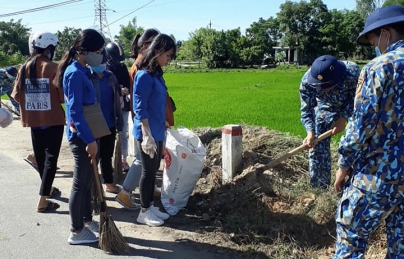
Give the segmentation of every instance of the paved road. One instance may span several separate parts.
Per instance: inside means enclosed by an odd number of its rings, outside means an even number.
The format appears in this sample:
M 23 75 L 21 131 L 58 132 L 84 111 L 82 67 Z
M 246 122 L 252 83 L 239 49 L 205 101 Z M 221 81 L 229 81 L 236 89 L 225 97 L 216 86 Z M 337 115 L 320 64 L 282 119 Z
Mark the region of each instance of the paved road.
M 107 255 L 95 245 L 71 246 L 66 242 L 69 234 L 70 222 L 68 207 L 68 198 L 70 193 L 72 162 L 65 137 L 63 141 L 60 160 L 58 165 L 61 169 L 57 173 L 54 184 L 62 191 L 62 197 L 56 201 L 61 205 L 57 213 L 43 214 L 36 212 L 36 204 L 38 199 L 39 179 L 38 173 L 22 160 L 31 151 L 30 133 L 29 129 L 21 127 L 20 121 L 16 120 L 7 129 L 0 128 L 0 257 L 9 259 L 16 258 L 20 259 L 66 258 L 155 258 L 191 259 L 227 258 L 231 257 L 222 253 L 223 249 L 211 245 L 198 243 L 189 239 L 181 239 L 198 234 L 181 231 L 167 227 L 152 228 L 134 223 L 137 216 L 137 212 L 129 212 L 121 209 L 113 199 L 113 196 L 109 196 L 108 206 L 116 224 L 120 229 L 126 240 L 131 245 L 131 251 L 125 256 Z

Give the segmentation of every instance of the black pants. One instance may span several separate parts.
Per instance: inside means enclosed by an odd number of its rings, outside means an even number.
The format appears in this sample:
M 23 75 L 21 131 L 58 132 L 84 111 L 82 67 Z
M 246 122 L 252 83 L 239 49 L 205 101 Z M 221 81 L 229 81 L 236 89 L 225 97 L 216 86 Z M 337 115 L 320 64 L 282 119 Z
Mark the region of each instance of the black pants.
M 162 155 L 163 141 L 156 142 L 157 148 L 156 153 L 153 158 L 149 158 L 151 157 L 142 151 L 141 144 L 140 140 L 138 143 L 140 148 L 140 152 L 142 163 L 142 173 L 139 184 L 140 199 L 142 208 L 149 208 L 151 202 L 153 202 L 154 197 L 154 193 L 156 173 L 159 168 Z
M 72 187 L 69 202 L 69 209 L 72 225 L 72 231 L 80 231 L 84 226 L 84 222 L 92 221 L 92 215 L 91 192 L 92 184 L 94 177 L 93 165 L 90 163 L 90 159 L 86 150 L 86 143 L 80 138 L 75 136 L 68 142 L 74 159 L 74 167 Z
M 49 196 L 51 191 L 52 186 L 55 176 L 57 166 L 57 162 L 60 151 L 63 135 L 64 128 L 63 124 L 58 126 L 52 126 L 48 128 L 44 129 L 37 129 L 31 128 L 31 136 L 33 149 L 36 160 L 37 165 L 39 174 L 41 179 L 41 185 L 39 195 L 44 196 Z
M 114 152 L 115 146 L 116 128 L 115 127 L 111 128 L 110 129 L 111 134 L 100 138 L 98 141 L 98 153 L 99 161 L 101 169 L 101 173 L 105 184 L 109 183 L 107 184 L 113 183 L 113 172 L 112 159 Z

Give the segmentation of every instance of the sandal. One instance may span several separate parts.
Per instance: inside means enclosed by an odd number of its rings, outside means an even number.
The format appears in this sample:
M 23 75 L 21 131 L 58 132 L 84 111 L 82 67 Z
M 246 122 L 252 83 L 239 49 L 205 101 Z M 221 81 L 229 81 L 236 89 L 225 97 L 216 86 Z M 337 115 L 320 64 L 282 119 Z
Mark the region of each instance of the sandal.
M 123 162 L 122 164 L 122 168 L 123 172 L 128 172 L 130 168 L 127 162 Z
M 60 207 L 60 205 L 51 201 L 48 201 L 47 207 L 39 208 L 37 208 L 37 212 L 40 213 L 46 213 L 54 211 L 58 208 Z
M 57 187 L 53 187 L 51 192 L 49 196 L 47 197 L 49 198 L 53 198 L 60 197 L 61 193 L 61 192 Z

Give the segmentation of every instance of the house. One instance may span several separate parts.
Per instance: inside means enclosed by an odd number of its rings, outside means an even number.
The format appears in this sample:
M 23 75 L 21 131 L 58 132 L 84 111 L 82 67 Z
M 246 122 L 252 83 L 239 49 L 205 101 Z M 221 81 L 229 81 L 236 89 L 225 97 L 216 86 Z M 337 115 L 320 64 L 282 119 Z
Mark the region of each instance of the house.
M 287 46 L 283 47 L 281 46 L 277 46 L 272 48 L 275 50 L 275 60 L 276 58 L 279 53 L 283 52 L 284 54 L 278 55 L 279 57 L 284 56 L 284 59 L 277 62 L 285 62 L 291 64 L 303 64 L 303 52 L 298 49 L 294 48 L 291 48 Z

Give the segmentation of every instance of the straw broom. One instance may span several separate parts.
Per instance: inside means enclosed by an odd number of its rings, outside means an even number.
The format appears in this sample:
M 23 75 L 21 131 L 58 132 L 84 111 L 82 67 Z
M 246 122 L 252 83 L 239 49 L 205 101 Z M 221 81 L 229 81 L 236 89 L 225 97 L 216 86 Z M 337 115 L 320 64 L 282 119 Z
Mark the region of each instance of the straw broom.
M 100 202 L 100 218 L 99 241 L 99 248 L 108 253 L 113 253 L 122 254 L 126 253 L 129 249 L 129 245 L 127 244 L 119 230 L 116 226 L 111 216 L 107 214 L 107 207 L 104 193 L 101 184 L 99 177 L 98 169 L 96 164 L 97 163 L 93 162 L 93 169 L 95 178 L 96 186 L 97 191 Z
M 122 158 L 121 139 L 121 134 L 123 133 L 118 133 L 117 135 L 117 139 L 115 147 L 114 156 L 114 172 L 115 170 L 114 177 L 114 182 L 117 184 L 121 184 L 123 180 Z

